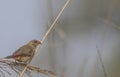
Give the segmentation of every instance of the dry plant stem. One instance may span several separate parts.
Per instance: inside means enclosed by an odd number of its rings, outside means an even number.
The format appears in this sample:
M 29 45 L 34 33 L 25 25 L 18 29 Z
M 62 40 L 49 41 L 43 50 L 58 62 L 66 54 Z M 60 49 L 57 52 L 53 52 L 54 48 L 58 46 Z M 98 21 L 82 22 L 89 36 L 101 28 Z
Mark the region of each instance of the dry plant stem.
M 70 1 L 71 0 L 67 0 L 67 1 L 60 12 L 59 13 L 57 17 L 56 17 L 54 21 L 50 27 L 47 31 L 46 33 L 41 41 L 42 44 L 46 38 L 55 25 L 58 20 L 66 7 Z
M 27 64 L 21 73 L 19 77 L 23 77 L 24 74 L 27 69 L 27 67 L 30 65 L 28 64 Z
M 55 25 L 58 20 L 62 14 L 64 10 L 70 1 L 71 0 L 67 0 L 61 11 L 59 12 L 58 16 L 57 16 L 52 24 L 51 26 L 50 24 L 50 27 L 47 31 L 43 37 L 43 39 L 41 41 L 41 45 L 43 43 L 48 35 Z M 29 62 L 27 66 L 26 64 L 26 66 L 22 72 L 21 73 L 19 77 L 23 77 L 24 72 L 26 71 L 29 64 L 30 64 Z M 36 50 L 37 53 L 38 51 L 40 48 L 40 47 Z
M 109 22 L 108 21 L 111 21 L 112 15 L 113 17 L 114 10 L 117 4 L 118 0 L 111 0 L 108 12 L 107 21 L 106 20 L 103 21 L 107 24 L 104 26 L 106 26 L 105 30 L 103 32 L 103 38 L 101 40 L 99 48 L 98 46 L 96 47 L 97 49 L 98 56 L 100 60 L 101 64 L 104 74 L 105 77 L 108 77 L 107 73 L 105 69 L 104 64 L 102 60 L 102 57 L 100 51 L 101 51 L 100 48 L 101 50 L 104 43 L 104 40 L 107 32 L 107 28 L 109 24 L 108 25 Z
M 106 25 L 110 25 L 115 28 L 119 30 L 120 30 L 120 28 L 118 24 L 117 26 L 114 22 L 107 20 L 109 19 L 103 19 L 105 18 L 98 17 L 97 19 L 104 22 Z
M 105 77 L 108 77 L 107 74 L 103 61 L 101 56 L 100 51 L 98 47 L 98 45 L 96 45 L 97 53 L 102 67 L 103 71 Z
M 3 63 L 4 66 L 8 66 L 19 75 L 20 74 L 20 71 L 23 71 L 18 69 L 20 68 L 15 67 L 17 68 L 12 67 L 15 66 L 20 66 L 21 68 L 21 69 L 25 67 L 26 67 L 27 64 L 21 63 L 17 63 L 14 61 L 12 61 L 8 59 L 0 59 L 0 63 Z M 27 72 L 29 72 L 31 71 L 29 70 L 34 71 L 47 75 L 54 77 L 56 77 L 56 74 L 51 71 L 39 68 L 40 67 L 36 67 L 34 66 L 28 65 L 27 68 L 28 69 Z M 5 77 L 4 73 L 2 72 L 5 71 L 6 72 L 10 75 L 11 75 L 11 73 L 5 70 L 4 69 L 4 67 L 0 67 L 1 70 L 2 68 L 3 71 L 2 71 L 0 70 L 0 73 Z M 30 76 L 28 77 L 33 77 L 31 75 L 27 74 L 28 75 Z M 18 72 L 18 71 L 19 71 L 19 72 Z
M 108 15 L 106 19 L 104 19 L 100 17 L 97 18 L 104 21 L 103 22 L 107 23 L 106 24 L 106 26 L 110 25 L 120 30 L 120 27 L 114 23 L 110 21 L 112 20 L 111 19 L 112 17 L 117 4 L 119 3 L 118 0 L 111 0 L 110 5 L 109 3 Z

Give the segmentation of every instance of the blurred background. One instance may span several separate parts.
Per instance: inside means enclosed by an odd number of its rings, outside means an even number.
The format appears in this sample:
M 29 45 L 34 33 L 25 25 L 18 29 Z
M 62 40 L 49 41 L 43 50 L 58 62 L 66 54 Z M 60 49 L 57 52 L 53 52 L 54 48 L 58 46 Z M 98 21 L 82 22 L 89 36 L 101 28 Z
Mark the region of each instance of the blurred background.
M 105 74 L 106 73 L 108 77 L 120 77 L 120 66 L 119 68 L 120 62 L 119 63 L 120 53 L 120 46 L 119 48 L 120 42 L 120 21 L 119 23 L 120 17 L 120 1 L 118 0 L 71 0 L 71 1 L 65 10 L 61 17 L 52 31 L 42 46 L 40 50 L 37 55 L 36 54 L 31 64 L 42 68 L 51 70 L 57 73 L 58 77 L 106 77 Z M 33 39 L 41 40 L 47 30 L 52 23 L 66 1 L 67 0 L 22 0 L 18 1 L 14 0 L 0 0 L 0 57 L 2 58 L 10 54 L 11 54 L 20 47 L 28 42 Z M 102 63 L 103 61 L 104 69 L 106 70 L 103 70 Z M 100 57 L 101 56 L 102 61 L 101 63 Z M 100 52 L 98 55 L 98 51 Z M 39 76 L 34 76 L 37 77 Z

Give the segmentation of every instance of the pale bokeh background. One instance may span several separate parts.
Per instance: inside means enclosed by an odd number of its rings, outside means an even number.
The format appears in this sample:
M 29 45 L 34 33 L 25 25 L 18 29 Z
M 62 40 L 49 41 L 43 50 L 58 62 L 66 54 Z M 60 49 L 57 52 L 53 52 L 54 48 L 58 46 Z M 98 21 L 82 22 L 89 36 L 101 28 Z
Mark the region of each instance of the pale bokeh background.
M 120 1 L 118 0 L 71 0 L 71 1 L 69 5 L 64 12 L 57 24 L 54 30 L 53 30 L 48 38 L 43 45 L 40 52 L 36 55 L 32 62 L 32 64 L 43 68 L 52 70 L 56 72 L 61 77 L 63 77 L 63 75 L 67 77 L 104 77 L 104 75 L 102 67 L 97 52 L 96 45 L 98 45 L 108 77 L 120 77 L 120 66 L 119 68 L 120 62 L 119 63 L 120 53 L 120 28 L 119 23 L 120 17 L 119 12 L 120 14 Z M 1 0 L 0 3 L 0 37 L 0 56 L 1 58 L 10 54 L 11 54 L 18 48 L 26 43 L 30 40 L 32 39 L 36 39 L 41 40 L 48 27 L 53 21 L 56 16 L 64 4 L 66 0 L 23 0 L 19 1 L 13 0 L 7 1 L 9 0 L 3 1 Z

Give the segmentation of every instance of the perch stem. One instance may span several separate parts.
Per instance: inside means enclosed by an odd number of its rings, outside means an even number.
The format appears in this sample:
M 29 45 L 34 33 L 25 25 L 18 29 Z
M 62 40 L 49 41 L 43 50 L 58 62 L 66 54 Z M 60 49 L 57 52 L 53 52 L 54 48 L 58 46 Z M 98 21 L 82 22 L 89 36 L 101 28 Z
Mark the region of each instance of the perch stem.
M 41 41 L 41 43 L 43 43 L 48 35 L 55 25 L 58 20 L 62 14 L 64 10 L 70 1 L 71 0 L 67 0 L 65 4 L 57 16 L 54 21 L 50 26 L 50 27 L 47 31 L 43 37 Z M 25 67 L 21 73 L 19 77 L 23 77 L 24 74 L 27 69 L 27 68 L 30 63 L 28 63 Z M 40 48 L 40 47 L 36 50 L 37 53 L 38 51 Z
M 47 31 L 43 37 L 41 41 L 42 44 L 46 38 L 55 25 L 58 20 L 66 7 L 70 1 L 71 0 L 67 0 L 67 1 L 61 10 L 58 15 L 55 19 L 53 23 L 52 23 L 50 27 Z

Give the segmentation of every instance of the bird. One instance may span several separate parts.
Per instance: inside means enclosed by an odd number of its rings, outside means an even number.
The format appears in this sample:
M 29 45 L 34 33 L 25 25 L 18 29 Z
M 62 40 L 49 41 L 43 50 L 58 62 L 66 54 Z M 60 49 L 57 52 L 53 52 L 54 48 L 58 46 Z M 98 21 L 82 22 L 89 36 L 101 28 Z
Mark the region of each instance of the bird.
M 40 44 L 41 46 L 41 42 L 37 40 L 32 40 L 25 45 L 21 47 L 12 54 L 12 55 L 5 57 L 7 59 L 11 58 L 18 62 L 25 63 L 29 63 L 31 61 L 35 54 L 36 50 L 36 49 Z

